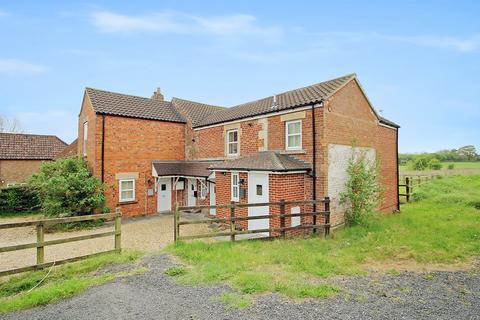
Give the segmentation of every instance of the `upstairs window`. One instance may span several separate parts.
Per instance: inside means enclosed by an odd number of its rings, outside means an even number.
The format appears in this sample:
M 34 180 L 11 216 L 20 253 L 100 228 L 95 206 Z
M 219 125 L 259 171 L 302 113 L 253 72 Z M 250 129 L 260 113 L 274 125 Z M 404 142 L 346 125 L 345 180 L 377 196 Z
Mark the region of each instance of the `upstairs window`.
M 231 175 L 231 200 L 234 201 L 238 202 L 239 200 L 239 173 L 236 173 L 232 172 Z
M 126 179 L 124 180 L 119 180 L 119 201 L 122 202 L 135 201 L 135 180 L 133 179 Z
M 301 124 L 302 124 L 301 120 L 296 120 L 292 121 L 289 121 L 285 123 L 286 134 L 285 139 L 286 150 L 301 150 L 302 148 L 302 128 Z
M 230 156 L 234 156 L 239 154 L 238 132 L 238 129 L 232 129 L 234 130 L 229 130 L 225 133 L 227 133 L 227 155 Z
M 88 122 L 84 122 L 83 127 L 83 155 L 86 156 L 87 156 L 88 137 Z

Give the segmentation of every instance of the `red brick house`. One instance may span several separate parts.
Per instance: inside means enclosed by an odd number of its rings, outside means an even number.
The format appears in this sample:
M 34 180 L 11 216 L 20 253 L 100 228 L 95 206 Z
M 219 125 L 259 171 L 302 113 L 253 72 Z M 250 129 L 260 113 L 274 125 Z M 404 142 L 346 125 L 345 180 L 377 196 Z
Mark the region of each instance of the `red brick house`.
M 390 212 L 398 209 L 398 174 L 397 151 L 398 125 L 381 117 L 372 106 L 354 74 L 346 76 L 228 108 L 200 103 L 176 98 L 166 102 L 158 89 L 150 99 L 86 88 L 79 119 L 78 153 L 86 158 L 93 172 L 106 183 L 108 204 L 112 207 L 121 206 L 127 215 L 138 215 L 170 210 L 175 202 L 185 205 L 212 204 L 224 204 L 233 201 L 244 203 L 274 202 L 280 200 L 304 200 L 328 196 L 332 197 L 332 224 L 340 223 L 343 218 L 337 199 L 344 188 L 347 162 L 351 155 L 353 142 L 371 158 L 379 160 L 385 195 L 380 210 Z M 273 225 L 274 221 L 252 220 L 250 225 L 246 222 L 243 227 L 253 229 Z M 275 213 L 276 208 L 250 208 L 238 213 L 242 215 L 256 215 L 265 210 Z M 211 214 L 223 216 L 228 212 L 211 210 Z M 305 208 L 293 207 L 286 210 L 297 212 Z M 304 223 L 300 220 L 287 221 L 293 225 Z
M 25 183 L 30 176 L 39 169 L 42 163 L 46 161 L 51 161 L 68 145 L 56 136 L 13 133 L 0 133 L 0 188 Z

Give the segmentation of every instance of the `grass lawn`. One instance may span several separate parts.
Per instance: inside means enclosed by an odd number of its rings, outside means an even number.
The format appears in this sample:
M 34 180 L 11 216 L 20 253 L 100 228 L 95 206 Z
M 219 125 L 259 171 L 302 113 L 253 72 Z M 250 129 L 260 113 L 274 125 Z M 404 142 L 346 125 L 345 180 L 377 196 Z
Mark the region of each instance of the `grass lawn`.
M 16 218 L 35 217 L 39 219 L 43 218 L 43 214 L 39 211 L 34 211 L 36 212 L 1 212 L 0 215 L 0 224 L 2 218 Z
M 394 275 L 399 270 L 414 266 L 449 267 L 467 264 L 480 255 L 480 175 L 451 176 L 433 180 L 419 188 L 414 197 L 415 201 L 402 206 L 402 214 L 388 215 L 375 215 L 367 226 L 359 226 L 337 231 L 328 239 L 318 238 L 266 241 L 248 241 L 233 243 L 182 242 L 167 248 L 187 264 L 186 268 L 169 272 L 181 282 L 194 284 L 225 282 L 240 290 L 244 294 L 267 292 L 276 292 L 289 297 L 327 297 L 337 293 L 338 289 L 328 283 L 328 278 L 334 276 L 359 274 L 372 267 L 381 267 Z M 232 296 L 223 298 L 233 305 Z
M 115 273 L 107 272 L 101 272 L 102 268 L 111 265 L 133 262 L 140 258 L 141 254 L 137 252 L 125 252 L 119 255 L 117 254 L 108 254 L 102 255 L 81 261 L 52 268 L 51 272 L 40 285 L 31 291 L 29 291 L 41 281 L 48 272 L 48 269 L 37 271 L 24 273 L 16 276 L 0 278 L 0 313 L 5 313 L 37 306 L 49 303 L 64 298 L 71 296 L 80 292 L 91 286 L 100 284 L 127 274 L 120 272 Z M 144 272 L 144 268 L 140 268 L 133 271 L 135 273 Z
M 454 164 L 454 169 L 480 169 L 480 161 L 475 161 L 477 162 L 442 162 L 442 169 L 447 169 L 449 164 Z M 400 172 L 413 171 L 412 169 L 407 166 L 403 165 L 404 166 L 399 166 L 399 168 Z M 427 170 L 425 172 L 435 171 L 433 170 Z

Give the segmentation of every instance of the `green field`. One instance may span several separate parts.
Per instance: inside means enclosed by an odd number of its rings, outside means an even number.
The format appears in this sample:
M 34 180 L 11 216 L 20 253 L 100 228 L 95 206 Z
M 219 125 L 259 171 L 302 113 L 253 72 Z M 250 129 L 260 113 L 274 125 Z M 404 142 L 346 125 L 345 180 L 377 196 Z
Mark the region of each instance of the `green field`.
M 448 169 L 448 165 L 450 164 L 454 164 L 454 169 L 480 169 L 480 161 L 475 161 L 477 162 L 442 162 L 442 169 Z M 399 166 L 400 173 L 401 172 L 409 171 L 413 171 L 413 170 L 404 165 L 405 166 Z M 429 172 L 434 170 L 426 170 L 426 172 Z
M 394 273 L 398 269 L 408 269 L 413 266 L 420 268 L 463 268 L 480 255 L 480 175 L 465 175 L 444 177 L 430 181 L 417 189 L 413 202 L 403 206 L 400 214 L 374 216 L 367 226 L 359 226 L 337 231 L 329 239 L 319 238 L 267 241 L 248 241 L 233 243 L 182 242 L 167 248 L 185 263 L 186 267 L 171 273 L 181 282 L 192 284 L 225 282 L 238 289 L 244 295 L 265 292 L 276 292 L 289 297 L 326 297 L 337 293 L 338 289 L 327 282 L 329 277 L 362 273 L 373 266 L 382 270 L 390 270 Z

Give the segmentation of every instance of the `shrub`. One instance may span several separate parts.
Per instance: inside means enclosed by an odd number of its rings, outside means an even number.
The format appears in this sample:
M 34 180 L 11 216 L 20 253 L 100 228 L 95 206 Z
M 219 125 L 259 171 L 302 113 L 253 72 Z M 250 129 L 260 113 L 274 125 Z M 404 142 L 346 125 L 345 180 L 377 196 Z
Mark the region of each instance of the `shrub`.
M 378 164 L 376 161 L 369 161 L 366 157 L 365 152 L 356 152 L 355 147 L 352 156 L 349 161 L 347 170 L 348 176 L 348 180 L 346 184 L 346 190 L 340 196 L 340 203 L 346 205 L 345 220 L 347 226 L 366 223 L 366 217 L 378 207 L 381 194 L 381 190 L 378 179 L 379 179 Z
M 84 160 L 71 157 L 72 158 L 61 159 L 43 164 L 39 172 L 34 174 L 29 181 L 29 186 L 37 191 L 41 202 L 41 207 L 45 214 L 49 216 L 73 216 L 93 213 L 95 209 L 101 209 L 104 207 L 105 199 L 103 192 L 103 186 L 99 179 L 95 177 L 90 173 Z
M 25 186 L 16 186 L 7 188 L 0 189 L 0 213 L 27 212 L 37 211 L 40 207 L 40 201 L 37 193 L 32 189 Z
M 450 170 L 454 169 L 455 165 L 454 163 L 450 163 L 450 165 L 449 163 L 447 168 Z
M 426 158 L 417 158 L 411 162 L 411 166 L 413 170 L 422 171 L 426 170 L 429 166 L 429 160 Z
M 434 158 L 429 161 L 429 165 L 430 169 L 434 170 L 438 170 L 442 169 L 442 165 L 440 161 L 437 159 Z

